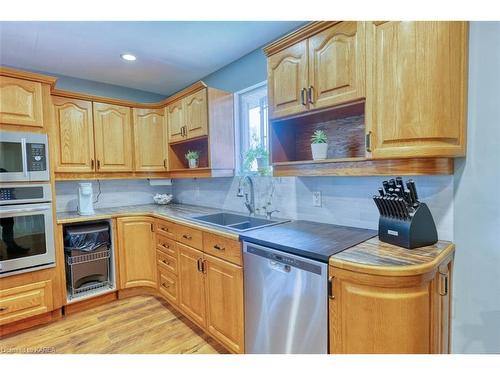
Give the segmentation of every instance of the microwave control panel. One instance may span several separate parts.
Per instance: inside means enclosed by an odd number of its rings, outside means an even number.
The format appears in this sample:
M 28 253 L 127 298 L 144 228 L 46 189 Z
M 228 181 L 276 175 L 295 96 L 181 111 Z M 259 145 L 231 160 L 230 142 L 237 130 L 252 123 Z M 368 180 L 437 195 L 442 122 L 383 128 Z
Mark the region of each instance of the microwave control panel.
M 41 143 L 27 143 L 28 163 L 28 171 L 44 171 L 47 169 L 46 162 L 46 153 L 45 144 Z

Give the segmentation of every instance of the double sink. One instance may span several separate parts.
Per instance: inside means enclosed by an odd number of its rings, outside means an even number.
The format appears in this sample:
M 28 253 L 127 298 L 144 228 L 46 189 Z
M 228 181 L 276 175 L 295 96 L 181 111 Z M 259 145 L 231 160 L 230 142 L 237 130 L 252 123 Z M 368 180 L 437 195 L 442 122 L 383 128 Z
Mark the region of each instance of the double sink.
M 212 225 L 239 232 L 256 229 L 287 222 L 288 220 L 272 220 L 268 219 L 222 212 L 213 214 L 191 217 L 192 220 Z

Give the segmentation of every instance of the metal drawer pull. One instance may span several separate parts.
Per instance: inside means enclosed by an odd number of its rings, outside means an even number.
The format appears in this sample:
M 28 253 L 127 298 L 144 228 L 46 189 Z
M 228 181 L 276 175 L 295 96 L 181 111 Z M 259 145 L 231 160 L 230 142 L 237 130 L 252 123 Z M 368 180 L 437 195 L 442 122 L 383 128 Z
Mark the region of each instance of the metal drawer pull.
M 225 247 L 221 247 L 221 246 L 217 244 L 213 246 L 213 248 L 219 251 L 225 251 Z
M 8 310 L 8 307 L 0 307 L 0 312 Z
M 164 243 L 161 245 L 166 248 L 170 248 L 170 246 L 168 244 Z
M 306 106 L 307 102 L 306 104 L 306 98 L 305 98 L 307 94 L 307 89 L 305 88 L 304 87 L 301 91 L 301 104 L 305 106 Z
M 184 234 L 183 237 L 184 238 L 188 240 L 191 240 L 192 238 L 192 236 L 188 234 Z
M 169 232 L 168 228 L 162 227 L 161 226 L 161 230 L 167 232 Z
M 162 264 L 163 263 L 167 265 L 170 265 L 170 262 L 165 260 L 162 260 Z
M 308 100 L 310 104 L 314 104 L 314 98 L 313 100 L 314 90 L 313 92 L 314 88 L 315 87 L 311 86 L 308 89 Z
M 166 284 L 167 283 L 162 283 L 162 286 L 167 289 L 171 286 Z
M 333 276 L 329 278 L 328 285 L 328 294 L 330 299 L 335 299 L 335 297 L 333 293 L 333 284 L 334 278 Z

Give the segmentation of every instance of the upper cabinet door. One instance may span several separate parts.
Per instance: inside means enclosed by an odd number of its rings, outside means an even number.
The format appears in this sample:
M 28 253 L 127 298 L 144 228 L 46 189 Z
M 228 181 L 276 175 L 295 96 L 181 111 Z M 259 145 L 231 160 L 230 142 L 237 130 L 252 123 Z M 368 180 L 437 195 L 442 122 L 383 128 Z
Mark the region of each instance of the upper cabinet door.
M 306 92 L 308 85 L 307 40 L 304 40 L 273 55 L 268 58 L 268 70 L 269 114 L 270 118 L 276 118 L 283 117 L 303 112 L 308 109 Z
M 135 157 L 135 171 L 163 171 L 167 170 L 167 135 L 164 117 L 164 109 L 133 109 L 134 123 Z
M 27 81 L 15 78 L 0 76 L 0 123 L 7 124 L 30 126 L 37 127 L 43 127 L 42 85 L 38 82 Z
M 467 56 L 468 22 L 370 22 L 367 31 L 367 60 L 371 66 L 367 72 L 368 89 L 366 122 L 367 130 L 371 132 L 371 148 L 373 158 L 419 157 L 446 157 L 461 156 L 465 154 Z
M 107 172 L 126 171 L 133 171 L 133 153 L 132 130 L 130 108 L 126 107 L 101 103 L 93 103 L 94 115 L 95 142 L 96 154 L 97 171 Z
M 92 102 L 60 97 L 53 97 L 54 110 L 55 116 L 55 124 L 54 131 L 57 144 L 56 159 L 56 172 L 93 172 L 95 167 L 94 158 L 94 138 L 92 108 Z
M 184 130 L 184 122 L 183 101 L 179 100 L 169 105 L 165 110 L 167 118 L 169 138 L 169 142 L 174 142 L 179 141 L 183 139 Z
M 327 107 L 359 99 L 365 96 L 365 22 L 342 22 L 335 25 L 314 36 L 309 39 L 309 75 L 308 100 L 311 109 Z
M 183 99 L 184 105 L 185 122 L 186 128 L 185 135 L 188 138 L 192 138 L 208 135 L 207 94 L 207 89 L 203 89 Z

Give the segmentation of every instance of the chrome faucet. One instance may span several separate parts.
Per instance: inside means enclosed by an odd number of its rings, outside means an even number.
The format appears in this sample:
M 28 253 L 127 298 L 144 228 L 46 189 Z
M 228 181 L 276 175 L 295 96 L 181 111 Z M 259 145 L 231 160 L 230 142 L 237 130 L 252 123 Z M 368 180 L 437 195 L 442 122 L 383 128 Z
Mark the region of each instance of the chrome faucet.
M 252 179 L 248 175 L 241 178 L 240 177 L 237 195 L 239 197 L 245 197 L 245 203 L 244 203 L 249 212 L 249 215 L 254 215 L 255 213 L 255 204 L 254 187 Z M 250 194 L 250 200 L 249 198 L 249 194 L 248 192 L 244 192 L 244 185 L 248 185 L 249 186 Z

